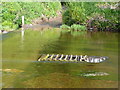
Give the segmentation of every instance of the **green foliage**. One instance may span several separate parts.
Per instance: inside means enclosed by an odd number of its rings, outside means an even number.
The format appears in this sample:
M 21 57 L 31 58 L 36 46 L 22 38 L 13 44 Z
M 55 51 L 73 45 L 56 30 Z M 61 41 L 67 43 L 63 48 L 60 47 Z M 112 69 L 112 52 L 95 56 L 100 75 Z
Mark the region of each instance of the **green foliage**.
M 19 26 L 17 24 L 13 24 L 13 23 L 9 21 L 4 21 L 2 24 L 2 26 L 5 26 L 1 28 L 3 29 L 6 30 L 12 29 L 15 29 Z
M 63 24 L 63 25 L 59 27 L 62 29 L 70 29 L 70 26 Z
M 79 31 L 83 31 L 87 30 L 85 26 L 77 24 L 73 24 L 71 27 L 72 30 Z
M 71 11 L 67 10 L 63 13 L 62 18 L 63 24 L 69 25 L 69 26 L 73 24 L 74 23 L 76 22 L 71 18 L 71 16 L 70 12 Z
M 52 17 L 50 16 L 54 17 L 58 14 L 56 12 L 61 9 L 61 4 L 57 2 L 48 2 L 44 3 L 43 7 L 44 5 L 44 9 L 43 14 L 47 16 L 48 17 Z M 56 9 L 56 7 L 57 7 L 57 8 Z
M 68 4 L 68 8 L 63 14 L 63 23 L 69 25 L 71 25 L 75 23 L 77 24 L 78 23 L 85 23 L 86 17 L 85 12 L 84 14 L 85 10 L 85 9 L 79 6 L 78 3 L 74 3 L 76 2 L 72 3 L 71 2 L 69 3 Z
M 67 10 L 65 12 L 64 10 L 63 17 L 63 23 L 70 26 L 74 24 L 79 24 L 91 27 L 95 27 L 94 26 L 98 28 L 103 30 L 110 29 L 117 29 L 118 27 L 118 26 L 119 10 L 117 5 L 119 4 L 116 2 L 68 2 L 66 6 L 67 6 Z M 91 22 L 88 22 L 89 21 Z
M 62 29 L 69 30 L 79 31 L 83 31 L 87 30 L 85 26 L 77 24 L 75 24 L 71 25 L 71 27 L 67 25 L 63 24 L 60 28 Z
M 57 11 L 60 11 L 61 10 L 61 6 L 60 2 L 3 2 L 2 5 L 3 6 L 2 9 L 2 16 L 1 14 L 2 20 L 2 25 L 4 30 L 6 26 L 7 27 L 10 29 L 14 27 L 14 29 L 16 29 L 21 26 L 21 16 L 25 16 L 25 24 L 27 24 L 31 23 L 31 22 L 34 18 L 41 17 L 43 15 L 47 18 L 51 17 L 51 16 L 53 17 L 57 15 Z

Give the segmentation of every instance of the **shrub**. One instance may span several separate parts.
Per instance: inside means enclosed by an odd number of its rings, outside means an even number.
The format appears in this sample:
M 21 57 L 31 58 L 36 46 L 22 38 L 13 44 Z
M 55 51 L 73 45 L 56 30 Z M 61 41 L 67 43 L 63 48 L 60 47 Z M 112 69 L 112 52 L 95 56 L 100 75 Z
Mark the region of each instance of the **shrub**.
M 9 21 L 4 21 L 2 24 L 2 26 L 5 26 L 1 28 L 4 30 L 14 29 L 18 28 L 17 24 L 15 24 Z
M 69 30 L 80 31 L 84 31 L 88 29 L 86 27 L 82 25 L 76 24 L 71 25 L 71 27 L 67 25 L 63 24 L 60 28 L 62 29 Z
M 63 23 L 70 26 L 74 24 L 78 24 L 88 26 L 88 28 L 91 28 L 91 26 L 94 30 L 94 26 L 98 28 L 96 29 L 104 30 L 108 29 L 109 30 L 118 30 L 119 22 L 118 23 L 119 13 L 119 6 L 118 2 L 70 2 L 68 3 L 67 4 L 67 9 L 68 10 L 64 11 L 63 16 Z
M 43 15 L 47 17 L 48 18 L 52 16 L 53 17 L 55 17 L 57 14 L 58 9 L 59 11 L 61 10 L 61 6 L 60 2 L 2 2 L 2 16 L 1 14 L 2 20 L 2 26 L 4 30 L 6 26 L 7 27 L 10 28 L 10 29 L 14 27 L 14 29 L 16 29 L 21 26 L 21 16 L 25 16 L 25 24 L 27 24 L 31 23 L 31 21 L 35 18 L 41 17 Z
M 71 27 L 72 30 L 79 31 L 83 31 L 87 30 L 85 26 L 77 24 L 73 24 Z
M 63 25 L 59 27 L 62 29 L 70 29 L 70 26 L 63 24 Z
M 83 12 L 85 12 L 84 8 L 81 7 L 81 6 L 74 2 L 75 3 L 71 2 L 73 3 L 68 3 L 68 8 L 67 9 L 63 14 L 63 23 L 69 25 L 76 24 L 85 23 L 86 17 L 85 13 Z

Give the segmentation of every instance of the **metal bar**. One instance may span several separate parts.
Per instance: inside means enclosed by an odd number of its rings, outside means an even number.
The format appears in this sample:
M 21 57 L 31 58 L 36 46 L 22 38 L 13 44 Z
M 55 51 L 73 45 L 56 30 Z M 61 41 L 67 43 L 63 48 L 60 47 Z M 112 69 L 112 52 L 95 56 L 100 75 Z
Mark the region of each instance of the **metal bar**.
M 72 54 L 69 61 L 73 61 L 72 58 L 73 55 Z
M 84 58 L 81 54 L 80 62 L 83 62 L 84 60 Z
M 59 60 L 63 60 L 62 59 L 64 55 L 62 54 Z
M 42 55 L 40 55 L 40 58 L 39 56 L 38 61 L 42 61 L 41 60 Z
M 67 60 L 68 56 L 69 55 L 66 55 L 66 58 L 65 56 L 64 61 L 69 61 Z
M 38 61 L 41 61 L 41 58 L 39 58 Z
M 88 60 L 88 56 L 86 54 L 84 57 L 85 62 L 86 61 Z
M 80 62 L 82 59 L 82 55 L 80 55 Z
M 87 55 L 85 55 L 84 58 L 85 60 L 87 57 Z
M 57 61 L 57 59 L 59 56 L 59 54 L 57 54 L 54 60 Z
M 64 59 L 66 55 L 63 55 L 61 59 L 61 61 L 64 61 Z
M 78 56 L 76 54 L 76 58 L 74 60 L 76 63 L 77 61 Z
M 66 56 L 66 55 L 64 55 L 62 59 L 62 61 L 67 61 L 65 60 Z
M 59 60 L 61 56 L 60 54 L 56 59 Z
M 43 61 L 43 58 L 46 56 L 42 55 L 38 58 L 38 61 Z
M 49 54 L 47 54 L 47 56 L 42 59 L 45 60 L 49 57 Z
M 71 55 L 68 55 L 67 59 L 69 62 L 70 58 Z
M 77 62 L 81 61 L 80 60 L 80 56 L 77 57 Z
M 52 61 L 52 59 L 54 56 L 54 54 L 52 54 L 50 58 L 48 60 Z

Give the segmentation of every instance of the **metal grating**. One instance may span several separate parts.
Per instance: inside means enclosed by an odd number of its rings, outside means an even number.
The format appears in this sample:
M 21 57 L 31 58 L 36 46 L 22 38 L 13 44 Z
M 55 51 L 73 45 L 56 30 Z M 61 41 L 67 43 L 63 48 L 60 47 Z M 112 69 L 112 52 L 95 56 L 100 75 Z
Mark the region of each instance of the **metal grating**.
M 41 55 L 41 57 L 37 60 L 40 61 L 67 61 L 76 62 L 80 62 L 81 60 L 81 62 L 85 60 L 86 58 L 87 60 L 87 55 L 83 55 L 85 56 L 81 55 L 82 56 L 75 55 L 69 55 L 57 54 L 58 55 L 51 54 L 43 55 L 45 54 Z
M 38 61 L 58 61 L 71 62 L 82 62 L 95 63 L 99 63 L 105 61 L 107 58 L 108 60 L 108 57 L 94 56 L 80 55 L 70 55 L 56 54 L 57 55 L 53 54 L 42 54 L 38 59 Z

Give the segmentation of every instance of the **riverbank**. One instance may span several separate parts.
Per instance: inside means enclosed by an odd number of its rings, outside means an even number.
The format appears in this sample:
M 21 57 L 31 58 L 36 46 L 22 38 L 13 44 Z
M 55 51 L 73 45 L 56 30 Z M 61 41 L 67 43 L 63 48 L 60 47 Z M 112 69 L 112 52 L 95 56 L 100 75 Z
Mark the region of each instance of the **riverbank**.
M 62 24 L 62 13 L 60 12 L 58 12 L 56 17 L 50 17 L 49 19 L 45 17 L 41 19 L 41 18 L 34 19 L 31 24 L 26 24 L 22 27 L 25 29 L 39 30 L 37 31 L 50 28 L 60 28 L 60 27 Z
M 31 24 L 26 24 L 22 27 L 20 28 L 23 28 L 25 30 L 29 29 L 34 30 L 40 31 L 46 29 L 59 28 L 60 28 L 60 27 L 62 24 L 62 13 L 60 12 L 58 12 L 56 17 L 50 17 L 49 19 L 45 17 L 41 19 L 42 18 L 37 18 L 33 20 Z M 12 31 L 16 31 L 14 30 L 8 30 L 10 31 L 6 30 L 0 30 L 0 34 L 4 34 L 8 33 Z
M 5 34 L 9 32 L 13 31 L 15 30 L 6 31 L 8 30 L 0 30 L 0 34 Z

